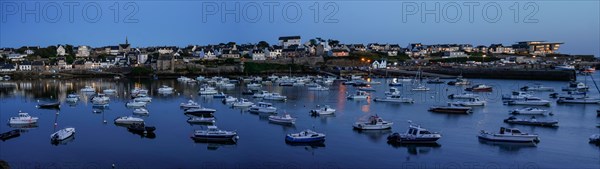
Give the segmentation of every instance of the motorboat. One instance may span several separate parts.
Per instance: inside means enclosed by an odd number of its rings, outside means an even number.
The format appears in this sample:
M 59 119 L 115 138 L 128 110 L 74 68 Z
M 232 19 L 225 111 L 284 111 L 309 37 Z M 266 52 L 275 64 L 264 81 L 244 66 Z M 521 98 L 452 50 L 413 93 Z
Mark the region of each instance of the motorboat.
M 116 89 L 105 89 L 104 88 L 103 93 L 108 94 L 116 94 L 117 93 Z
M 400 86 L 404 85 L 400 82 L 396 81 L 393 81 L 388 84 L 390 86 Z
M 600 144 L 600 134 L 594 134 L 589 137 L 589 142 L 592 143 Z
M 251 84 L 247 84 L 246 87 L 249 88 L 260 88 L 263 86 L 261 84 L 257 83 L 249 83 Z
M 558 99 L 562 98 L 573 97 L 577 96 L 584 97 L 587 95 L 587 92 L 571 91 L 570 91 L 565 94 L 553 93 L 549 94 L 549 97 L 552 98 L 560 98 Z
M 225 98 L 227 95 L 222 92 L 214 95 L 213 94 L 213 98 Z
M 410 89 L 413 91 L 428 91 L 431 89 L 423 85 L 418 85 L 417 87 Z
M 556 65 L 555 68 L 557 70 L 575 70 L 575 66 L 566 64 L 559 64 L 561 65 Z
M 68 95 L 67 96 L 65 100 L 68 102 L 73 103 L 74 103 L 80 100 L 78 99 L 80 98 L 79 95 L 75 94 L 70 94 Z
M 539 84 L 537 84 L 533 86 L 525 86 L 521 88 L 519 88 L 523 91 L 528 91 L 545 92 L 553 92 L 554 90 L 554 88 L 550 87 L 543 86 Z
M 539 99 L 534 99 L 516 100 L 512 100 L 506 101 L 506 104 L 509 105 L 517 105 L 534 106 L 551 106 L 550 101 L 541 99 L 537 98 Z
M 482 130 L 481 130 L 479 135 L 478 136 L 479 139 L 498 142 L 510 142 L 529 143 L 535 143 L 539 142 L 539 138 L 537 134 L 534 134 L 522 133 L 519 129 L 515 128 L 507 128 L 501 127 L 499 133 L 492 133 Z
M 405 97 L 403 97 L 400 95 L 390 95 L 383 98 L 377 98 L 373 99 L 373 101 L 380 102 L 386 102 L 403 103 L 414 103 L 414 99 Z
M 277 109 L 276 107 L 273 107 L 271 103 L 262 102 L 258 102 L 258 103 L 251 106 L 248 110 L 249 112 L 254 113 L 265 113 L 267 114 L 276 113 Z
M 135 102 L 151 102 L 152 100 L 152 98 L 148 96 L 144 96 L 146 95 L 138 97 L 137 97 L 133 99 Z
M 332 108 L 328 105 L 324 105 L 323 107 L 316 109 L 311 110 L 310 113 L 314 115 L 327 115 L 334 114 L 336 111 L 337 110 Z M 319 107 L 318 105 L 317 107 Z
M 466 88 L 465 91 L 478 92 L 492 92 L 493 88 L 490 86 L 483 84 L 479 84 L 475 85 L 469 88 Z
M 254 103 L 251 102 L 246 99 L 238 99 L 238 101 L 234 102 L 232 106 L 235 107 L 249 107 L 253 105 Z
M 316 86 L 312 87 L 308 87 L 308 90 L 315 91 L 326 91 L 330 89 L 327 87 L 322 86 L 317 84 Z
M 19 111 L 18 116 L 14 117 L 11 117 L 9 120 L 9 124 L 11 125 L 15 125 L 32 124 L 37 123 L 38 117 L 33 117 L 31 116 L 27 113 Z
M 355 94 L 354 95 L 350 95 L 346 97 L 349 99 L 366 99 L 370 96 L 369 95 L 367 92 L 363 91 L 357 90 Z
M 218 93 L 218 92 L 214 87 L 206 86 L 205 87 L 201 87 L 199 91 L 199 94 L 202 95 L 213 95 Z
M 184 114 L 187 114 L 197 116 L 211 115 L 216 112 L 216 109 L 207 108 L 203 107 L 199 107 L 201 108 L 194 108 L 188 109 L 184 111 Z
M 439 113 L 443 113 L 458 114 L 468 114 L 472 112 L 472 108 L 471 107 L 467 107 L 454 105 L 451 105 L 447 106 L 436 106 L 430 107 L 430 109 L 428 111 Z
M 238 100 L 236 99 L 238 98 L 236 98 L 232 96 L 227 96 L 227 97 L 222 99 L 222 102 L 225 103 L 232 103 Z
M 79 91 L 84 92 L 95 92 L 95 89 L 92 87 L 90 86 L 86 86 Z
M 161 86 L 158 90 L 159 93 L 171 93 L 175 90 L 173 88 L 165 85 Z
M 294 124 L 296 120 L 297 119 L 290 116 L 290 115 L 286 113 L 286 114 L 280 116 L 278 115 L 272 115 L 268 117 L 269 121 L 269 122 L 283 124 Z
M 514 91 L 510 93 L 512 94 L 507 94 L 502 96 L 502 99 L 505 100 L 518 100 L 535 99 L 539 99 L 538 97 L 534 97 L 534 96 L 527 92 L 519 91 Z
M 474 99 L 470 99 L 467 101 L 458 101 L 450 102 L 447 104 L 451 104 L 463 106 L 485 106 L 486 103 L 487 102 L 478 98 L 472 98 Z
M 149 113 L 149 111 L 147 109 L 143 108 L 137 108 L 133 110 L 133 114 L 146 115 L 150 114 Z
M 147 103 L 147 102 L 131 101 L 129 102 L 127 102 L 126 105 L 128 107 L 145 107 Z
M 390 87 L 388 91 L 386 92 L 385 93 L 386 96 L 396 95 L 400 95 L 401 93 L 399 89 L 398 91 L 398 89 L 394 87 Z
M 59 109 L 60 107 L 60 102 L 56 101 L 58 102 L 43 103 L 39 103 L 37 106 L 38 108 L 47 109 Z
M 6 140 L 20 136 L 20 130 L 16 129 L 6 132 L 0 134 L 0 140 L 4 141 Z
M 203 116 L 199 117 L 191 117 L 186 121 L 189 123 L 215 123 L 216 120 L 215 117 L 206 117 Z
M 181 76 L 177 78 L 177 81 L 180 82 L 186 83 L 190 81 L 195 80 L 184 76 Z
M 553 113 L 551 111 L 543 109 L 532 107 L 524 107 L 526 108 L 519 109 L 515 109 L 510 111 L 510 114 L 517 115 L 553 115 Z
M 518 118 L 514 116 L 512 116 L 504 120 L 505 123 L 513 124 L 530 125 L 537 126 L 556 127 L 558 126 L 558 121 L 556 120 L 537 120 L 534 115 L 529 119 L 524 119 Z
M 109 97 L 102 93 L 98 93 L 98 94 L 92 97 L 91 100 L 92 103 L 101 103 L 108 102 L 110 101 L 110 97 Z
M 571 82 L 570 82 L 568 86 L 562 89 L 562 91 L 586 91 L 590 88 L 586 84 L 582 82 L 573 81 Z
M 201 106 L 199 104 L 192 100 L 188 100 L 188 102 L 186 103 L 180 103 L 180 107 L 184 109 L 195 108 L 200 108 Z
M 353 126 L 355 128 L 353 129 L 364 130 L 380 130 L 391 129 L 393 122 L 384 121 L 383 119 L 376 115 L 374 116 L 370 116 L 368 120 L 369 121 L 361 122 L 355 122 Z
M 59 130 L 56 132 L 50 135 L 50 138 L 52 142 L 58 142 L 74 136 L 75 132 L 75 128 L 69 127 L 67 128 L 66 128 Z
M 198 141 L 209 141 L 209 142 L 213 141 L 217 142 L 222 141 L 229 141 L 236 142 L 239 137 L 235 131 L 226 131 L 218 129 L 217 126 L 207 126 L 207 130 L 196 130 L 191 137 L 193 140 Z
M 388 142 L 392 143 L 396 143 L 417 144 L 428 144 L 435 143 L 442 137 L 440 133 L 435 132 L 431 132 L 426 129 L 421 127 L 420 125 L 414 124 L 410 121 L 409 122 L 409 126 L 408 130 L 404 133 L 400 134 L 401 133 L 394 133 L 388 136 L 387 138 Z
M 559 98 L 556 102 L 560 104 L 600 104 L 600 98 L 591 98 L 587 96 L 582 96 L 584 97 L 563 97 Z
M 285 141 L 291 143 L 306 143 L 323 142 L 325 141 L 325 137 L 326 135 L 322 133 L 318 133 L 314 131 L 308 129 L 303 131 L 302 131 L 299 133 L 295 133 L 287 134 L 285 138 Z
M 448 98 L 451 99 L 474 99 L 479 97 L 479 95 L 470 93 L 463 93 L 461 94 L 452 94 L 448 95 Z
M 426 83 L 431 84 L 442 84 L 446 82 L 442 80 L 439 79 L 441 78 L 434 78 L 436 79 L 431 79 L 427 81 L 426 82 Z
M 128 126 L 127 127 L 128 131 L 135 133 L 141 133 L 139 134 L 148 133 L 153 133 L 156 129 L 156 127 L 152 126 L 148 126 L 144 123 L 135 123 Z
M 146 95 L 148 94 L 148 90 L 139 88 L 135 87 L 137 88 L 132 89 L 130 92 L 131 96 L 133 97 L 137 97 L 139 95 Z
M 252 97 L 255 98 L 264 98 L 265 96 L 266 95 L 270 93 L 266 91 L 259 91 L 255 93 L 254 92 Z
M 269 94 L 264 94 L 266 95 L 262 98 L 265 100 L 270 100 L 283 101 L 287 100 L 287 97 L 279 94 L 280 93 L 267 93 Z
M 203 81 L 207 79 L 203 76 L 197 76 L 195 79 L 198 81 L 202 82 Z
M 463 77 L 458 77 L 455 81 L 451 81 L 446 84 L 451 85 L 459 86 L 463 85 L 469 85 L 472 83 L 466 79 L 462 78 Z
M 114 121 L 115 124 L 123 124 L 128 125 L 136 123 L 143 123 L 144 121 L 143 119 L 135 117 L 129 116 L 120 116 L 122 117 L 117 117 Z

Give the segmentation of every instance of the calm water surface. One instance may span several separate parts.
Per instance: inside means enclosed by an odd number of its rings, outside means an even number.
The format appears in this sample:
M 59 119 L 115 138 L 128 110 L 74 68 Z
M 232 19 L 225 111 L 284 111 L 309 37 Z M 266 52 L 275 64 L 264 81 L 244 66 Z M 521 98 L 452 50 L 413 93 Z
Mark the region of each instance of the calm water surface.
M 600 168 L 600 147 L 588 143 L 588 136 L 600 132 L 596 125 L 600 120 L 596 115 L 597 105 L 556 105 L 555 101 L 550 108 L 556 115 L 545 117 L 559 120 L 559 128 L 546 128 L 514 125 L 525 132 L 540 134 L 541 142 L 536 146 L 529 146 L 481 142 L 475 137 L 480 130 L 496 131 L 501 127 L 511 127 L 501 121 L 509 116 L 507 111 L 519 107 L 502 105 L 501 96 L 526 85 L 537 83 L 553 87 L 557 90 L 567 85 L 567 82 L 470 79 L 476 83 L 485 83 L 494 87 L 494 92 L 481 95 L 489 102 L 485 107 L 475 108 L 472 115 L 453 115 L 432 113 L 427 111 L 430 106 L 447 104 L 447 94 L 460 93 L 465 89 L 444 84 L 428 85 L 432 90 L 427 92 L 412 92 L 409 86 L 401 87 L 406 95 L 416 100 L 415 104 L 400 104 L 347 100 L 344 96 L 355 91 L 355 87 L 334 83 L 329 91 L 309 91 L 304 87 L 264 86 L 263 90 L 278 92 L 288 97 L 286 102 L 273 101 L 279 112 L 286 112 L 298 118 L 295 126 L 285 126 L 269 123 L 267 118 L 222 104 L 221 100 L 197 95 L 199 85 L 182 84 L 173 79 L 152 81 L 144 80 L 83 79 L 61 80 L 38 80 L 2 81 L 0 87 L 0 120 L 5 122 L 20 110 L 40 118 L 37 127 L 23 130 L 21 137 L 0 142 L 0 159 L 6 161 L 14 168 L 108 168 L 113 164 L 118 168 L 342 168 L 573 168 Z M 192 99 L 207 107 L 216 109 L 217 127 L 227 130 L 236 130 L 241 138 L 236 144 L 196 143 L 189 138 L 195 129 L 206 128 L 200 125 L 190 125 L 178 104 Z M 151 114 L 143 119 L 157 128 L 155 138 L 148 138 L 128 132 L 125 127 L 117 126 L 112 122 L 116 117 L 132 115 L 132 110 L 124 107 L 134 86 L 149 89 L 153 100 L 147 107 Z M 386 143 L 386 136 L 392 132 L 404 132 L 408 125 L 407 120 L 411 120 L 432 131 L 441 132 L 443 136 L 438 142 L 439 146 L 394 146 Z M 317 131 L 327 133 L 327 139 L 324 146 L 298 146 L 285 144 L 284 139 L 285 134 L 313 128 Z M 108 88 L 117 89 L 118 94 L 111 97 L 110 107 L 101 113 L 94 113 L 89 97 L 78 91 L 86 85 L 95 87 L 98 91 Z M 352 129 L 352 123 L 376 114 L 396 124 L 389 131 L 360 132 Z M 73 140 L 57 145 L 50 144 L 49 135 L 56 130 L 65 127 L 75 127 L 77 132 Z M 335 116 L 321 117 L 310 117 L 308 111 L 318 105 L 328 104 L 337 110 Z M 36 109 L 37 101 L 42 101 L 57 98 L 63 102 L 58 115 L 56 110 Z M 260 101 L 240 94 L 245 88 L 238 84 L 236 88 L 221 91 L 236 97 L 245 97 L 254 102 Z M 83 100 L 74 105 L 65 104 L 64 99 L 68 93 L 79 93 Z M 384 83 L 376 86 L 375 96 L 382 97 L 388 88 L 385 81 L 390 79 L 371 79 Z M 159 95 L 156 90 L 162 85 L 173 86 L 177 91 L 172 95 Z M 14 129 L 2 123 L 0 133 Z M 547 99 L 549 92 L 540 92 L 535 95 Z M 592 80 L 587 79 L 588 86 L 594 87 Z M 598 93 L 595 89 L 591 93 L 598 98 Z

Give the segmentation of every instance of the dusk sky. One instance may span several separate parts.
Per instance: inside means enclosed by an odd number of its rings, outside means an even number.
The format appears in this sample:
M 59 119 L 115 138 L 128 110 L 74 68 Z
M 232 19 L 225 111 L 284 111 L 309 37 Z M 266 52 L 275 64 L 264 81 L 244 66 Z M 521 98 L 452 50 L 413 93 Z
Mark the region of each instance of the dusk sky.
M 465 1 L 336 1 L 238 1 L 240 10 L 234 14 L 226 14 L 223 22 L 221 12 L 224 4 L 227 9 L 234 9 L 236 1 L 110 1 L 39 1 L 39 12 L 24 13 L 22 9 L 35 9 L 35 1 L 3 1 L 0 10 L 0 47 L 18 47 L 26 45 L 41 46 L 64 44 L 99 46 L 114 45 L 124 42 L 126 35 L 131 44 L 138 47 L 164 45 L 186 46 L 191 44 L 202 45 L 233 41 L 240 43 L 254 43 L 264 40 L 272 44 L 276 43 L 278 36 L 301 35 L 304 41 L 316 37 L 339 40 L 343 43 L 396 43 L 404 47 L 411 43 L 418 42 L 426 44 L 451 43 L 467 43 L 475 45 L 488 45 L 495 43 L 510 45 L 517 41 L 536 40 L 543 40 L 555 42 L 564 42 L 559 52 L 570 54 L 589 54 L 600 55 L 600 3 L 596 1 L 534 1 L 530 3 L 519 1 L 496 1 L 474 2 L 472 22 L 469 21 L 469 6 L 465 5 Z M 435 9 L 435 3 L 439 3 L 438 12 L 422 16 L 420 12 L 424 4 L 428 10 Z M 69 21 L 69 7 L 64 2 L 74 4 L 73 22 Z M 134 23 L 125 23 L 126 16 L 132 12 L 135 7 L 139 10 L 131 18 Z M 115 2 L 119 7 L 118 23 L 114 21 L 115 14 Z M 269 21 L 269 4 L 273 7 L 273 22 Z M 101 9 L 101 16 L 96 17 L 96 9 Z M 301 9 L 301 16 L 296 18 L 297 9 Z M 519 14 L 515 23 L 516 5 Z M 496 9 L 500 9 L 501 14 L 496 17 Z M 60 15 L 57 15 L 56 6 L 60 7 Z M 240 17 L 239 22 L 234 21 L 236 15 Z M 434 21 L 436 16 L 440 17 L 438 22 Z M 316 5 L 320 11 L 315 14 Z M 324 22 L 330 14 L 330 21 Z M 261 14 L 257 16 L 258 6 Z M 39 23 L 34 20 L 39 16 Z M 426 17 L 425 24 L 421 19 Z

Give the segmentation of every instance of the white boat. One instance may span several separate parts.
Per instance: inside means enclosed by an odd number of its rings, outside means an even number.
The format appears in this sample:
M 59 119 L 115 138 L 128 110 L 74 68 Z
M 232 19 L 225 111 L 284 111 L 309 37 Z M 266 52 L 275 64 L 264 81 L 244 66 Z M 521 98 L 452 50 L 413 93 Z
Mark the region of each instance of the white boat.
M 354 95 L 350 95 L 346 97 L 349 99 L 366 99 L 370 96 L 369 95 L 367 92 L 363 91 L 357 90 L 355 94 Z
M 222 102 L 225 103 L 231 103 L 237 101 L 237 98 L 236 98 L 232 96 L 227 96 L 227 97 L 222 99 Z
M 426 129 L 420 127 L 420 126 L 409 121 L 410 124 L 408 129 L 405 133 L 399 134 L 401 133 L 394 133 L 388 136 L 387 138 L 388 142 L 393 143 L 402 143 L 417 144 L 415 143 L 427 144 L 436 143 L 436 141 L 442 137 L 439 133 L 435 132 L 431 132 Z
M 428 91 L 431 89 L 423 85 L 418 85 L 417 87 L 410 89 L 413 91 Z
M 518 105 L 535 106 L 551 106 L 550 101 L 546 100 L 538 99 L 527 99 L 523 100 L 511 100 L 506 102 L 507 105 Z
M 104 94 L 100 93 L 98 94 L 95 96 L 94 95 L 91 101 L 93 102 L 91 103 L 108 103 L 110 100 L 110 98 Z
M 546 92 L 553 92 L 554 90 L 554 88 L 550 87 L 543 86 L 539 84 L 537 84 L 533 86 L 525 86 L 520 89 L 523 91 L 529 91 Z
M 552 112 L 548 110 L 532 107 L 524 107 L 526 108 L 519 109 L 515 109 L 510 111 L 510 114 L 517 115 L 552 115 Z
M 184 76 L 179 76 L 181 77 L 177 78 L 177 81 L 186 83 L 190 81 L 195 80 Z
M 560 65 L 556 65 L 555 68 L 557 70 L 575 70 L 575 66 L 566 64 L 562 64 Z
M 130 107 L 145 107 L 147 103 L 148 102 L 141 102 L 131 101 L 125 104 L 127 105 L 125 106 Z
M 148 115 L 149 113 L 149 111 L 147 109 L 143 108 L 137 108 L 133 110 L 134 115 L 135 114 L 144 115 Z
M 192 100 L 188 100 L 188 102 L 186 103 L 180 103 L 180 107 L 185 109 L 194 108 L 200 108 L 201 106 L 197 103 Z
M 130 116 L 120 116 L 122 117 L 118 117 L 113 121 L 117 124 L 139 124 L 144 122 L 144 120 L 143 119 Z
M 600 104 L 600 98 L 591 98 L 587 96 L 582 96 L 584 97 L 562 97 L 557 100 L 557 103 L 562 104 Z
M 585 83 L 573 81 L 571 82 L 570 82 L 568 86 L 562 89 L 564 91 L 587 91 L 589 89 L 589 85 L 588 87 Z
M 172 93 L 174 89 L 171 87 L 163 85 L 164 86 L 161 86 L 158 90 L 159 93 Z
M 361 130 L 383 130 L 392 128 L 393 122 L 384 121 L 383 119 L 376 115 L 374 116 L 370 116 L 367 122 L 358 122 L 354 123 L 353 127 L 356 129 Z
M 479 95 L 470 93 L 463 93 L 461 94 L 454 94 L 448 95 L 448 98 L 451 99 L 474 99 L 479 97 Z
M 65 100 L 68 102 L 73 103 L 79 101 L 79 95 L 75 94 L 69 94 L 66 98 Z
M 379 102 L 386 102 L 403 103 L 414 103 L 414 99 L 400 96 L 401 95 L 390 95 L 383 98 L 375 98 L 374 101 Z
M 537 126 L 556 127 L 558 126 L 558 121 L 556 120 L 537 120 L 534 115 L 529 119 L 525 119 L 514 117 L 516 116 L 512 116 L 504 120 L 505 123 L 514 124 L 528 125 Z
M 394 87 L 390 87 L 390 89 L 386 92 L 385 93 L 386 96 L 396 95 L 400 95 L 401 93 L 398 89 Z
M 412 82 L 413 79 L 406 77 L 398 79 L 399 82 Z
M 286 135 L 285 140 L 290 143 L 309 143 L 320 142 L 324 142 L 325 140 L 326 135 L 322 133 L 318 133 L 308 129 L 298 133 L 293 133 Z
M 467 101 L 458 101 L 450 102 L 447 104 L 451 104 L 463 106 L 485 106 L 486 102 L 487 101 L 481 100 L 478 98 L 473 98 L 475 99 L 470 99 Z
M 265 95 L 264 95 L 263 99 L 268 100 L 284 101 L 288 99 L 287 98 L 286 96 L 283 96 L 278 93 L 269 93 Z
M 322 86 L 317 84 L 316 86 L 312 87 L 308 87 L 308 90 L 315 91 L 326 91 L 330 89 L 327 87 Z
M 537 97 L 535 97 L 529 93 L 521 91 L 514 91 L 510 93 L 512 94 L 507 94 L 502 96 L 502 99 L 505 100 L 527 100 L 527 99 L 531 100 L 540 99 Z
M 105 89 L 104 88 L 103 93 L 108 94 L 115 94 L 117 92 L 116 89 Z
M 226 131 L 218 129 L 216 126 L 207 126 L 207 130 L 196 130 L 192 136 L 193 137 L 190 137 L 196 141 L 231 141 L 235 142 L 239 137 L 235 131 Z
M 281 116 L 273 115 L 269 116 L 268 118 L 270 122 L 284 124 L 294 124 L 296 120 L 297 119 L 292 117 L 288 114 L 285 114 Z
M 208 116 L 206 115 L 212 116 L 212 114 L 216 112 L 216 109 L 213 109 L 204 107 L 201 107 L 197 108 L 186 109 L 183 113 L 187 115 L 200 116 Z
M 146 95 L 148 94 L 148 90 L 139 88 L 136 88 L 132 89 L 130 93 L 132 97 L 135 97 L 139 95 Z
M 365 91 L 373 92 L 376 91 L 373 87 L 369 86 L 364 86 L 362 87 L 358 87 L 358 90 Z
M 458 86 L 465 85 L 469 85 L 472 83 L 466 79 L 462 78 L 463 77 L 458 77 L 455 81 L 451 81 L 446 84 L 450 85 L 454 85 Z
M 334 114 L 336 111 L 337 110 L 332 108 L 328 105 L 324 105 L 323 107 L 316 109 L 311 110 L 310 113 L 314 115 L 327 115 Z M 319 107 L 318 104 L 317 107 Z
M 213 95 L 218 93 L 218 91 L 213 87 L 208 86 L 200 88 L 199 93 L 201 95 Z
M 533 134 L 523 133 L 518 129 L 514 128 L 507 128 L 501 127 L 499 133 L 490 133 L 486 131 L 482 130 L 481 130 L 479 135 L 478 136 L 479 139 L 498 142 L 511 142 L 530 143 L 534 143 L 539 142 L 539 138 L 537 134 Z
M 201 82 L 202 81 L 206 80 L 205 79 L 205 77 L 203 76 L 199 76 L 195 78 L 197 79 L 196 80 Z
M 275 113 L 277 110 L 277 108 L 272 106 L 272 104 L 270 103 L 262 102 L 258 102 L 258 103 L 251 106 L 248 110 L 249 112 L 254 113 L 263 113 L 268 114 Z
M 86 86 L 79 91 L 83 92 L 95 92 L 95 89 L 90 86 Z
M 253 94 L 253 98 L 261 98 L 266 97 L 264 96 L 270 93 L 266 91 L 259 91 Z
M 75 132 L 75 128 L 68 127 L 70 128 L 65 128 L 58 131 L 50 135 L 50 138 L 52 142 L 56 142 L 64 140 L 70 137 L 74 136 Z
M 261 84 L 255 83 L 249 83 L 251 84 L 247 84 L 246 87 L 249 88 L 260 88 L 263 86 Z
M 292 82 L 292 86 L 305 86 L 305 83 L 301 81 L 297 81 L 293 83 Z
M 151 102 L 152 100 L 152 98 L 148 96 L 140 96 L 142 97 L 138 97 L 134 98 L 134 101 L 137 102 Z
M 351 79 L 354 80 L 358 80 L 362 79 L 362 76 L 352 75 L 351 74 Z
M 235 107 L 249 107 L 253 105 L 254 104 L 246 99 L 238 99 L 238 101 L 234 102 L 232 106 Z
M 191 117 L 186 121 L 189 123 L 215 123 L 216 119 L 213 117 L 205 117 L 201 116 L 203 117 Z
M 11 117 L 9 120 L 9 124 L 12 125 L 33 124 L 36 123 L 38 119 L 38 117 L 33 117 L 31 116 L 27 113 L 19 111 L 18 116 L 16 117 Z

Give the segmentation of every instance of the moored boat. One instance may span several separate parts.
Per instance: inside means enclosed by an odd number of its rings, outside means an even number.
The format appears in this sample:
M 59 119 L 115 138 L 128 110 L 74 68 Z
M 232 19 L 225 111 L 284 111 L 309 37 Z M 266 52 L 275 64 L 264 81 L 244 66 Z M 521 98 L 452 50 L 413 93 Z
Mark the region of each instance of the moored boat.
M 194 108 L 200 108 L 201 106 L 199 104 L 192 100 L 188 100 L 188 102 L 186 103 L 180 103 L 180 107 L 185 109 Z
M 467 107 L 452 105 L 448 105 L 450 106 L 434 106 L 429 109 L 429 111 L 438 113 L 442 113 L 459 114 L 468 114 L 472 112 L 472 108 L 471 107 Z
M 238 99 L 238 101 L 234 102 L 232 106 L 235 107 L 249 107 L 255 104 L 251 102 L 246 99 Z
M 50 135 L 50 138 L 52 142 L 58 142 L 74 136 L 75 132 L 75 128 L 69 127 L 70 128 L 65 128 L 58 131 Z
M 474 99 L 470 99 L 467 101 L 459 101 L 449 102 L 448 104 L 464 106 L 485 106 L 486 102 L 487 101 L 481 100 L 478 98 L 472 98 Z
M 60 107 L 60 102 L 56 101 L 58 102 L 44 103 L 40 103 L 36 106 L 39 108 L 46 109 L 59 109 Z
M 218 129 L 217 126 L 207 126 L 207 130 L 196 130 L 191 137 L 194 141 L 200 142 L 204 141 L 211 142 L 236 142 L 239 138 L 239 137 L 235 131 L 226 131 Z
M 215 117 L 206 117 L 203 116 L 199 117 L 191 117 L 186 121 L 189 123 L 215 123 L 216 120 Z
M 128 126 L 127 127 L 128 131 L 136 133 L 151 133 L 155 131 L 156 129 L 156 127 L 152 126 L 148 126 L 144 123 L 135 123 Z
M 294 124 L 296 120 L 297 119 L 292 117 L 287 113 L 283 115 L 272 115 L 268 117 L 269 121 L 269 122 L 283 124 Z
M 448 95 L 448 98 L 451 99 L 472 99 L 480 97 L 478 96 L 480 95 L 469 93 L 464 93 L 460 94 L 452 94 Z
M 370 96 L 369 95 L 367 92 L 363 91 L 357 90 L 355 94 L 352 95 L 348 95 L 347 98 L 350 99 L 366 99 Z
M 272 106 L 272 104 L 270 103 L 262 102 L 258 102 L 258 103 L 251 106 L 248 110 L 249 112 L 254 113 L 263 113 L 268 114 L 275 113 L 277 110 L 277 108 Z
M 9 125 L 17 125 L 32 124 L 37 123 L 38 117 L 33 117 L 31 116 L 27 113 L 19 111 L 18 116 L 16 117 L 11 117 L 9 120 Z
M 556 127 L 558 126 L 558 121 L 556 120 L 537 120 L 534 115 L 529 119 L 522 119 L 512 116 L 504 120 L 505 123 L 513 124 L 530 125 L 537 126 Z
M 308 129 L 299 133 L 295 133 L 287 134 L 285 138 L 286 143 L 287 142 L 294 143 L 306 143 L 323 142 L 325 141 L 325 137 L 326 135 L 322 133 L 318 133 L 314 131 Z
M 535 143 L 539 142 L 539 138 L 537 134 L 533 134 L 523 133 L 518 129 L 516 128 L 507 128 L 501 127 L 499 133 L 490 133 L 486 131 L 482 130 L 481 130 L 479 135 L 478 136 L 479 139 L 488 140 L 488 141 L 505 142 L 514 142 L 531 143 Z
M 469 88 L 466 88 L 465 91 L 480 92 L 492 92 L 493 88 L 490 86 L 483 84 L 479 84 L 475 85 Z
M 133 110 L 133 114 L 144 115 L 148 115 L 149 113 L 149 111 L 147 109 L 143 108 L 137 108 Z
M 383 119 L 376 115 L 374 116 L 370 116 L 367 122 L 355 122 L 353 126 L 355 128 L 353 129 L 364 130 L 380 130 L 391 129 L 393 122 L 384 121 Z
M 323 107 L 316 109 L 311 110 L 310 113 L 313 115 L 328 115 L 332 114 L 336 112 L 336 110 L 332 108 L 328 105 L 324 105 Z M 316 106 L 319 107 L 319 105 Z
M 426 129 L 421 127 L 420 125 L 414 124 L 410 121 L 409 122 L 410 124 L 408 129 L 405 133 L 399 134 L 401 133 L 394 133 L 388 136 L 387 139 L 389 143 L 396 143 L 417 144 L 427 144 L 434 143 L 442 137 L 439 133 L 435 132 L 431 132 Z
M 197 116 L 210 115 L 216 112 L 216 109 L 207 108 L 203 107 L 198 107 L 200 108 L 194 108 L 188 109 L 184 111 L 184 114 L 187 114 Z
M 534 106 L 551 106 L 550 101 L 546 100 L 539 99 L 539 98 L 534 99 L 528 98 L 530 99 L 520 100 L 511 100 L 504 102 L 508 105 L 517 105 Z
M 403 103 L 414 103 L 414 99 L 400 96 L 401 95 L 389 95 L 391 96 L 387 96 L 384 98 L 377 98 L 373 99 L 373 101 L 380 102 L 386 102 Z
M 510 111 L 510 114 L 517 115 L 553 115 L 553 113 L 551 111 L 543 109 L 532 107 L 524 107 L 526 108 L 519 109 L 515 109 Z
M 547 92 L 553 92 L 554 90 L 554 88 L 550 87 L 543 86 L 539 84 L 537 84 L 533 86 L 525 86 L 520 89 L 523 91 L 530 91 Z
M 594 134 L 589 137 L 589 142 L 591 143 L 600 144 L 600 134 Z
M 122 117 L 118 117 L 114 120 L 115 124 L 123 124 L 127 125 L 137 123 L 143 123 L 144 121 L 143 119 L 135 117 L 129 116 L 120 116 Z
M 0 140 L 4 141 L 6 140 L 20 136 L 20 130 L 16 129 L 6 132 L 0 134 Z

